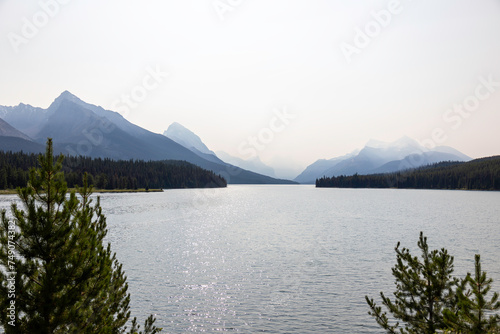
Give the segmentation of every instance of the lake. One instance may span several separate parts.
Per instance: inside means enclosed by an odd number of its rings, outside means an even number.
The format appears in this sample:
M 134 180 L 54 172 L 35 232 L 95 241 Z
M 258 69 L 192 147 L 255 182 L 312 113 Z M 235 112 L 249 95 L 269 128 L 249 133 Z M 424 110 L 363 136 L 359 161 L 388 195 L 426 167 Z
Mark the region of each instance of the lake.
M 137 316 L 141 323 L 151 312 L 157 316 L 157 325 L 164 328 L 164 333 L 206 332 L 279 333 L 381 333 L 369 314 L 364 295 L 378 299 L 380 290 L 391 296 L 395 286 L 391 271 L 396 259 L 394 248 L 398 242 L 416 252 L 419 232 L 423 230 L 432 249 L 445 247 L 455 258 L 455 276 L 462 277 L 474 268 L 474 254 L 481 253 L 482 267 L 495 281 L 493 291 L 500 291 L 500 192 L 375 189 L 339 189 L 297 185 L 267 186 L 232 185 L 221 189 L 199 189 L 167 190 L 162 193 L 101 194 L 101 204 L 107 219 L 109 232 L 107 238 L 127 274 L 131 298 L 132 316 Z M 0 207 L 7 207 L 13 196 L 0 196 Z

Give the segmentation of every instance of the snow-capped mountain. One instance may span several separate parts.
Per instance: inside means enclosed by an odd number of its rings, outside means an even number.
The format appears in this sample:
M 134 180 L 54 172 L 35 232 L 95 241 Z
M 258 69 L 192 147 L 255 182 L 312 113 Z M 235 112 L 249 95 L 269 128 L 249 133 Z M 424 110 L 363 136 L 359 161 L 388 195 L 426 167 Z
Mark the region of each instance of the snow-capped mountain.
M 388 143 L 371 139 L 358 153 L 354 152 L 345 156 L 326 160 L 319 160 L 307 167 L 305 171 L 295 178 L 295 181 L 302 183 L 314 183 L 316 179 L 325 176 L 352 175 L 356 173 L 361 174 L 368 174 L 390 172 L 418 167 L 441 161 L 469 161 L 471 158 L 450 147 L 442 146 L 430 150 L 422 146 L 415 140 L 405 136 L 394 142 Z

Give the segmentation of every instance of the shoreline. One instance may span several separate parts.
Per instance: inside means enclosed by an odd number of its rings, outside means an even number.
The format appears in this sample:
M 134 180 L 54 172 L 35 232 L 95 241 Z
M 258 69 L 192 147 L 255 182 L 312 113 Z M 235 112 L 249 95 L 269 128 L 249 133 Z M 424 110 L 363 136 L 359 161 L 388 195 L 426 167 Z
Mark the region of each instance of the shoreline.
M 93 189 L 92 193 L 139 193 L 158 192 L 162 192 L 165 190 L 161 189 L 150 189 L 146 190 L 145 188 L 140 188 L 138 189 Z M 15 189 L 2 189 L 4 190 L 0 190 L 0 195 L 13 195 L 17 194 L 17 190 Z M 68 192 L 70 192 L 77 189 L 73 188 L 68 188 Z

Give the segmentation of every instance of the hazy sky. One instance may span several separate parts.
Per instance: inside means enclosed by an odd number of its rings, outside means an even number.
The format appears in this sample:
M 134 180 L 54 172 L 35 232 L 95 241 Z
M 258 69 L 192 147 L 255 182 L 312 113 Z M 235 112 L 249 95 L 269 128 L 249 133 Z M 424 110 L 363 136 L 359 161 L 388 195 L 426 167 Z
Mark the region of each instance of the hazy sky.
M 161 1 L 97 0 L 0 0 L 0 105 L 16 105 L 21 102 L 45 108 L 65 89 L 87 102 L 120 112 L 130 121 L 154 132 L 162 133 L 172 122 L 177 121 L 198 134 L 213 151 L 220 150 L 246 158 L 256 152 L 263 161 L 277 167 L 287 165 L 298 171 L 319 158 L 331 158 L 361 147 L 371 138 L 389 141 L 407 135 L 425 143 L 452 146 L 473 157 L 500 154 L 500 0 L 419 0 L 359 1 L 337 0 L 165 0 Z

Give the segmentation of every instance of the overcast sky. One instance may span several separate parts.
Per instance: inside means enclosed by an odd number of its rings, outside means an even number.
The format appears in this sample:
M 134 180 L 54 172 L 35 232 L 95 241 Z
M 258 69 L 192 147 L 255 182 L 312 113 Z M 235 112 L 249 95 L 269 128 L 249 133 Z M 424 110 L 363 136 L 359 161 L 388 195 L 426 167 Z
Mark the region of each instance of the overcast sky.
M 387 1 L 307 0 L 167 0 L 160 1 L 98 0 L 0 0 L 0 105 L 16 105 L 22 102 L 46 108 L 65 89 L 87 102 L 120 112 L 130 121 L 154 132 L 161 133 L 175 120 L 199 135 L 211 150 L 222 150 L 245 159 L 256 152 L 263 161 L 276 167 L 288 166 L 298 171 L 319 158 L 332 158 L 362 147 L 370 138 L 392 142 L 405 134 L 425 143 L 451 146 L 472 157 L 500 154 L 500 0 L 391 0 Z

